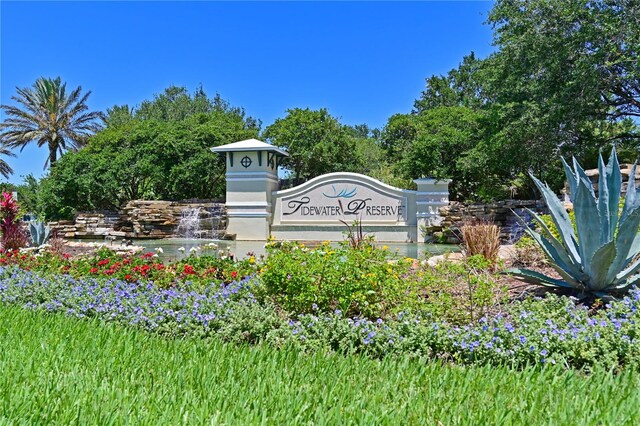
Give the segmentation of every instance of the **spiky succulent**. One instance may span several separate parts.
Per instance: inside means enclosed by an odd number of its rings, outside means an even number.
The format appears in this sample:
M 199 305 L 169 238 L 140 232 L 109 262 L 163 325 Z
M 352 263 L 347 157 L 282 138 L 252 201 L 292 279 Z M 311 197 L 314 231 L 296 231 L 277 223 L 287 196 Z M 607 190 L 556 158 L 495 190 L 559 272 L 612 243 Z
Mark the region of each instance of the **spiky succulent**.
M 42 221 L 34 221 L 29 221 L 29 229 L 31 240 L 32 246 L 37 247 L 41 246 L 44 244 L 46 244 L 50 237 L 50 227 Z
M 572 197 L 576 226 L 576 233 L 566 210 L 558 198 L 549 187 L 531 175 L 544 198 L 560 238 L 556 238 L 538 215 L 530 211 L 540 231 L 527 227 L 526 231 L 540 246 L 562 279 L 555 279 L 540 273 L 525 269 L 511 269 L 507 272 L 527 282 L 549 286 L 570 288 L 601 296 L 627 289 L 640 281 L 640 239 L 637 234 L 640 223 L 640 193 L 636 191 L 635 180 L 636 162 L 631 169 L 626 196 L 621 210 L 619 206 L 621 198 L 622 176 L 616 153 L 614 148 L 606 167 L 600 154 L 599 161 L 598 198 L 591 181 L 577 161 L 573 158 L 573 169 L 562 159 Z

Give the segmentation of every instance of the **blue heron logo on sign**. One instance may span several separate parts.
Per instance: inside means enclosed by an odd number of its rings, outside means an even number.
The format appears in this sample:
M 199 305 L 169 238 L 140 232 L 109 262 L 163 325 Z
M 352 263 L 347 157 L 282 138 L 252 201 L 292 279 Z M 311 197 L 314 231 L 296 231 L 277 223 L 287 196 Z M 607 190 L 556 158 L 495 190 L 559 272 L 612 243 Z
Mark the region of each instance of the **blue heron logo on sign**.
M 357 192 L 357 188 L 354 188 L 350 190 L 346 189 L 346 188 L 341 190 L 340 192 L 337 191 L 335 185 L 332 185 L 333 193 L 334 194 L 329 194 L 323 193 L 324 196 L 331 199 L 344 198 L 351 198 L 355 196 Z

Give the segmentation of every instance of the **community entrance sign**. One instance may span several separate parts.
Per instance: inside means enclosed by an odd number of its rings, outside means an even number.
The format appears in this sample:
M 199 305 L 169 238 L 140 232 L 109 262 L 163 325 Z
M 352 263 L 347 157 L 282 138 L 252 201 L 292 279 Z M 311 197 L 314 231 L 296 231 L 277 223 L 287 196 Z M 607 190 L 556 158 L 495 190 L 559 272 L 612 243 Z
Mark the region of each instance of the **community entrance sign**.
M 275 194 L 276 203 L 280 202 L 280 223 L 300 221 L 308 221 L 315 222 L 320 221 L 355 220 L 396 223 L 407 221 L 407 196 L 390 187 L 384 188 L 381 183 L 361 175 L 342 173 L 332 173 L 310 181 L 306 184 L 288 191 L 280 191 Z
M 249 140 L 214 148 L 213 152 L 227 153 L 227 198 L 226 202 L 228 222 L 227 233 L 235 235 L 237 240 L 266 240 L 270 235 L 278 239 L 301 240 L 340 240 L 344 238 L 345 225 L 358 221 L 363 225 L 365 232 L 373 234 L 378 241 L 418 241 L 421 236 L 420 226 L 430 225 L 439 220 L 438 208 L 448 204 L 448 180 L 416 179 L 417 191 L 398 189 L 364 175 L 353 173 L 331 173 L 317 177 L 291 189 L 277 191 L 277 162 L 286 152 L 260 141 Z

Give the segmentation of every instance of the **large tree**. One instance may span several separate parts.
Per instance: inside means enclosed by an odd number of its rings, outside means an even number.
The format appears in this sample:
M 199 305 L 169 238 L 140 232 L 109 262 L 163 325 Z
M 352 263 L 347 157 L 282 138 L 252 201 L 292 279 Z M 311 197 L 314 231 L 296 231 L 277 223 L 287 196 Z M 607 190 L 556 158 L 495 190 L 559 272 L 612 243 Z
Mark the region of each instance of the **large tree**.
M 494 27 L 494 41 L 499 50 L 487 59 L 491 74 L 485 74 L 486 87 L 494 94 L 495 101 L 504 106 L 513 106 L 512 112 L 519 110 L 528 116 L 526 123 L 530 128 L 529 134 L 535 139 L 545 141 L 544 155 L 554 154 L 577 155 L 589 166 L 599 148 L 612 143 L 619 144 L 631 143 L 640 138 L 630 119 L 640 115 L 640 3 L 633 0 L 498 0 L 489 15 L 489 23 Z M 523 148 L 529 145 L 529 141 L 524 141 Z M 517 122 L 524 123 L 519 116 Z
M 55 163 L 59 155 L 68 150 L 77 150 L 86 144 L 88 137 L 101 129 L 101 120 L 103 116 L 101 112 L 90 111 L 86 103 L 91 91 L 83 94 L 80 86 L 68 93 L 65 85 L 59 77 L 55 79 L 47 78 L 39 78 L 34 84 L 32 88 L 17 88 L 17 95 L 11 98 L 20 105 L 0 105 L 8 117 L 0 125 L 0 140 L 8 147 L 22 149 L 33 141 L 40 147 L 46 147 L 50 153 L 44 168 Z
M 282 165 L 290 171 L 296 180 L 306 180 L 326 173 L 340 171 L 360 171 L 360 163 L 356 148 L 359 139 L 363 139 L 363 128 L 357 129 L 343 125 L 324 108 L 317 110 L 295 108 L 287 111 L 287 115 L 283 118 L 279 118 L 264 130 L 263 136 L 273 144 L 287 149 L 289 157 L 283 160 Z
M 640 2 L 629 0 L 497 0 L 487 22 L 493 26 L 496 51 L 483 60 L 472 54 L 464 58 L 458 67 L 445 75 L 429 77 L 421 97 L 415 102 L 412 114 L 393 116 L 383 134 L 383 143 L 391 156 L 405 164 L 426 165 L 425 159 L 447 153 L 438 150 L 454 150 L 459 155 L 454 168 L 449 167 L 447 173 L 454 181 L 465 182 L 467 188 L 476 188 L 467 195 L 490 198 L 513 194 L 526 197 L 534 195 L 526 175 L 530 170 L 559 190 L 563 179 L 557 157 L 574 155 L 587 167 L 595 167 L 599 148 L 617 144 L 622 160 L 631 161 L 637 156 L 640 139 L 637 123 L 640 109 Z M 427 154 L 416 148 L 424 144 L 424 129 L 417 124 L 437 109 L 463 107 L 481 113 L 477 125 L 466 128 L 468 140 L 463 151 L 446 146 L 446 136 L 442 145 L 431 145 L 437 152 Z M 453 124 L 444 122 L 440 134 Z M 434 173 L 429 166 L 424 172 Z
M 495 56 L 496 84 L 501 84 L 504 90 L 500 91 L 510 97 L 517 94 L 556 106 L 564 117 L 586 116 L 592 119 L 606 117 L 613 119 L 640 115 L 640 3 L 636 0 L 497 0 L 489 16 L 489 23 L 494 27 L 494 40 L 499 49 Z
M 152 100 L 143 102 L 141 107 L 135 110 L 126 106 L 115 106 L 108 111 L 106 128 L 93 136 L 85 148 L 77 152 L 63 155 L 42 182 L 41 206 L 48 218 L 70 217 L 75 210 L 116 209 L 132 199 L 157 199 L 222 198 L 224 194 L 224 158 L 212 152 L 211 147 L 259 136 L 258 121 L 244 114 L 242 108 L 232 107 L 218 96 L 210 100 L 200 89 L 192 96 L 184 88 L 170 87 Z

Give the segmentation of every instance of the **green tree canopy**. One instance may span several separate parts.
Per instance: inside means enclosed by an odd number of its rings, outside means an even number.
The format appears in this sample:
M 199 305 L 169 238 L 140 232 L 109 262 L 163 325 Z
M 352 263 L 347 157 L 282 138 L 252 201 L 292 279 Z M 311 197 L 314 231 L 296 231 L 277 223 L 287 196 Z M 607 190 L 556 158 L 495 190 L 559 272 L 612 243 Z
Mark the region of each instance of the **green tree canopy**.
M 306 180 L 327 173 L 340 171 L 363 172 L 363 166 L 362 158 L 358 153 L 376 155 L 371 152 L 376 148 L 371 146 L 373 133 L 367 126 L 350 127 L 342 124 L 325 109 L 316 110 L 296 108 L 287 111 L 286 117 L 278 119 L 264 130 L 263 136 L 274 145 L 285 148 L 290 156 L 282 161 L 282 166 L 290 170 L 295 178 L 299 180 Z M 359 145 L 362 149 L 358 150 Z
M 86 148 L 76 153 L 69 153 L 60 158 L 42 183 L 42 192 L 48 194 L 44 209 L 49 218 L 70 216 L 74 210 L 116 209 L 132 199 L 201 199 L 222 198 L 224 194 L 224 159 L 210 151 L 211 147 L 259 136 L 258 122 L 245 114 L 242 109 L 232 107 L 218 97 L 211 101 L 198 91 L 193 97 L 182 88 L 168 88 L 164 94 L 182 93 L 171 97 L 160 95 L 136 111 L 126 106 L 110 108 L 107 118 L 107 127 L 92 138 Z M 211 106 L 201 110 L 197 108 L 206 101 Z M 172 111 L 166 117 L 162 111 Z M 175 106 L 168 99 L 175 101 Z
M 563 181 L 557 157 L 575 155 L 586 167 L 595 167 L 598 150 L 612 144 L 618 145 L 622 161 L 633 160 L 637 155 L 640 137 L 636 123 L 640 112 L 640 61 L 640 3 L 629 0 L 497 0 L 487 22 L 493 26 L 496 52 L 481 60 L 472 53 L 464 58 L 458 67 L 445 75 L 429 77 L 420 98 L 416 100 L 412 114 L 392 116 L 384 130 L 381 144 L 399 165 L 394 168 L 407 178 L 409 173 L 442 174 L 468 187 L 467 197 L 491 198 L 515 195 L 529 197 L 534 190 L 526 176 L 531 171 L 558 189 Z M 475 113 L 472 125 L 462 129 L 465 141 L 459 140 L 454 148 L 448 142 L 456 139 L 450 129 L 457 126 L 442 115 L 445 110 L 457 118 L 455 107 L 463 107 Z M 434 158 L 445 159 L 450 152 L 456 152 L 455 168 L 449 165 L 435 167 Z M 423 122 L 434 119 L 442 124 L 425 128 Z M 456 193 L 461 196 L 466 192 L 458 186 Z

